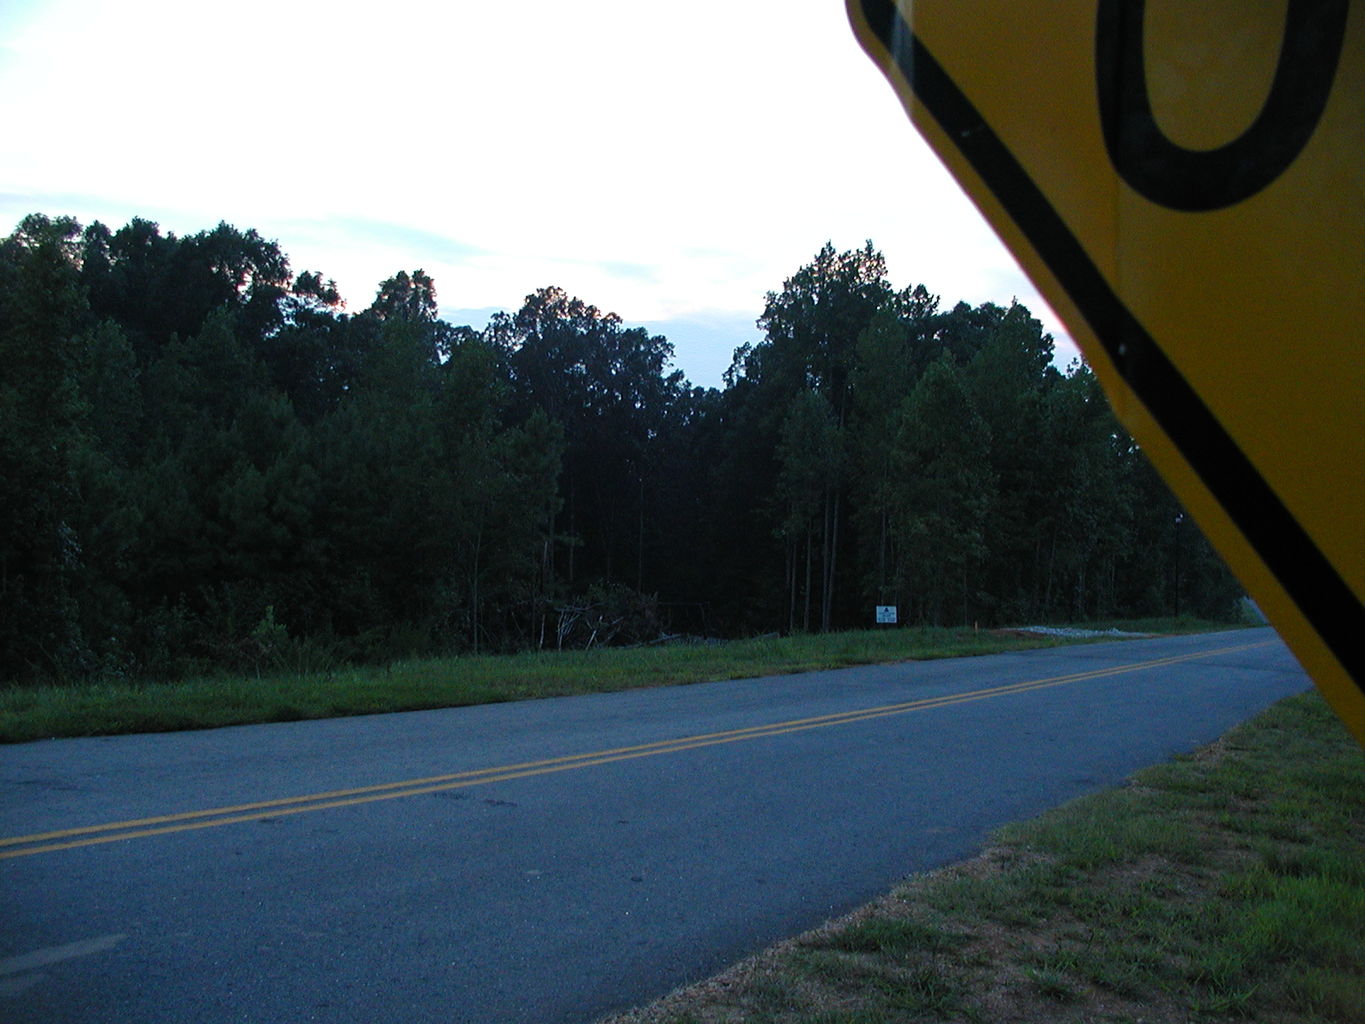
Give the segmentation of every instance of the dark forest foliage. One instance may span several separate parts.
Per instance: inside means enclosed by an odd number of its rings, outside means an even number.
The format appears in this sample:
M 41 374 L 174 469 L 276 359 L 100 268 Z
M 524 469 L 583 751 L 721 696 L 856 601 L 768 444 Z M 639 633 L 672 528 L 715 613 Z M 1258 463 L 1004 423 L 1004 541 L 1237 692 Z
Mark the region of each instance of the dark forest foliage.
M 759 322 L 766 340 L 737 350 L 723 390 L 694 388 L 671 365 L 671 344 L 552 287 L 530 294 L 521 309 L 477 330 L 438 319 L 435 285 L 420 269 L 384 280 L 369 308 L 347 313 L 334 285 L 315 272 L 293 273 L 277 244 L 226 225 L 181 238 L 139 219 L 117 230 L 34 214 L 0 245 L 0 678 L 19 680 L 171 676 L 221 666 L 244 669 L 441 652 L 649 640 L 663 630 L 719 635 L 868 625 L 874 604 L 898 604 L 903 622 L 988 624 L 1128 615 L 1227 612 L 1240 591 L 1115 420 L 1087 368 L 1054 369 L 1051 340 L 1022 305 L 942 306 L 922 285 L 897 292 L 873 246 L 841 254 L 828 245 L 767 298 Z

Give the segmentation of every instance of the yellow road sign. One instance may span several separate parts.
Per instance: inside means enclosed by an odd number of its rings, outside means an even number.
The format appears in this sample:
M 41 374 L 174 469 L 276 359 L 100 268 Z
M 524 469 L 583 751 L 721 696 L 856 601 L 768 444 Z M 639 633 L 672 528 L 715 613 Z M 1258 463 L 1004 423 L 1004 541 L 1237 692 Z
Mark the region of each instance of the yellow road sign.
M 987 0 L 847 0 L 855 33 L 896 89 L 913 120 L 1069 327 L 1122 419 L 1361 742 L 1365 743 L 1365 438 L 1365 358 L 1365 7 L 1340 0 L 1056 0 L 1041 5 Z

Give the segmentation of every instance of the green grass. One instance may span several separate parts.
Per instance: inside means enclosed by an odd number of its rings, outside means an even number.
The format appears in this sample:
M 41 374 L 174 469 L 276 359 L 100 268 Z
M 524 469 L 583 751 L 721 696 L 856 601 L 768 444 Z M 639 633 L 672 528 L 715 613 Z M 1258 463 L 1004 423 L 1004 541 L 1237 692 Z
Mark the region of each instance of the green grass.
M 109 682 L 67 686 L 11 686 L 0 690 L 0 742 L 190 729 L 448 707 L 817 670 L 908 659 L 943 658 L 1051 646 L 1064 641 L 981 630 L 924 628 L 853 632 L 733 641 L 716 644 L 411 660 L 384 666 L 252 676 L 218 676 L 167 683 Z M 1228 627 L 1179 619 L 1181 629 Z
M 1127 786 L 1072 802 L 1032 821 L 1003 828 L 987 851 L 971 862 L 923 876 L 849 917 L 761 954 L 726 975 L 614 1020 L 612 1024 L 716 1024 L 757 1019 L 748 991 L 757 984 L 768 994 L 761 1018 L 773 1024 L 811 1024 L 831 1020 L 1017 1022 L 1184 1024 L 1188 1022 L 1268 1021 L 1280 1024 L 1358 1024 L 1365 1019 L 1365 755 L 1316 693 L 1288 699 L 1201 752 L 1137 774 Z M 787 993 L 786 1008 L 774 1011 L 774 992 Z

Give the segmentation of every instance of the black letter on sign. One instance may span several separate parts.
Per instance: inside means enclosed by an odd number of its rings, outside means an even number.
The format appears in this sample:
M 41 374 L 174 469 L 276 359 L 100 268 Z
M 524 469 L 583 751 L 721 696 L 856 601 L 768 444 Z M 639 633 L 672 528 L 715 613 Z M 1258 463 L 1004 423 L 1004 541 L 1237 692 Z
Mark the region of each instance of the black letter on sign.
M 1350 0 L 1289 0 L 1282 48 L 1267 101 L 1252 125 L 1238 138 L 1212 151 L 1189 150 L 1170 142 L 1155 121 L 1147 89 L 1143 37 L 1145 0 L 1099 0 L 1096 45 L 1098 94 L 1101 125 L 1108 153 L 1119 174 L 1132 188 L 1155 203 L 1183 211 L 1211 211 L 1236 204 L 1266 187 L 1286 170 L 1310 139 L 1326 105 L 1342 48 Z

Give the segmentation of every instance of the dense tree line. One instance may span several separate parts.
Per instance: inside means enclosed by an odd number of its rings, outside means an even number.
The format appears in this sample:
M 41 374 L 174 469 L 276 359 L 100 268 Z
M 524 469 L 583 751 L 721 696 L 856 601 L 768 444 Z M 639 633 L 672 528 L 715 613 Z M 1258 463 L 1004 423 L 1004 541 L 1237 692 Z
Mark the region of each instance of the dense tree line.
M 1112 416 L 1087 368 L 1055 369 L 1051 340 L 1022 305 L 942 306 L 923 286 L 895 290 L 873 246 L 840 254 L 828 245 L 765 300 L 762 342 L 738 349 L 722 390 L 694 388 L 672 367 L 670 343 L 551 287 L 479 330 L 439 320 L 434 282 L 419 269 L 384 280 L 367 309 L 348 313 L 334 284 L 315 271 L 295 274 L 276 243 L 226 225 L 181 238 L 140 219 L 118 229 L 32 215 L 0 244 L 0 677 L 21 680 L 123 675 L 162 677 L 218 666 L 249 668 L 438 652 L 645 640 L 664 630 L 714 634 L 865 626 L 875 604 L 898 604 L 904 622 L 989 624 L 1134 614 L 1227 611 L 1239 589 Z

